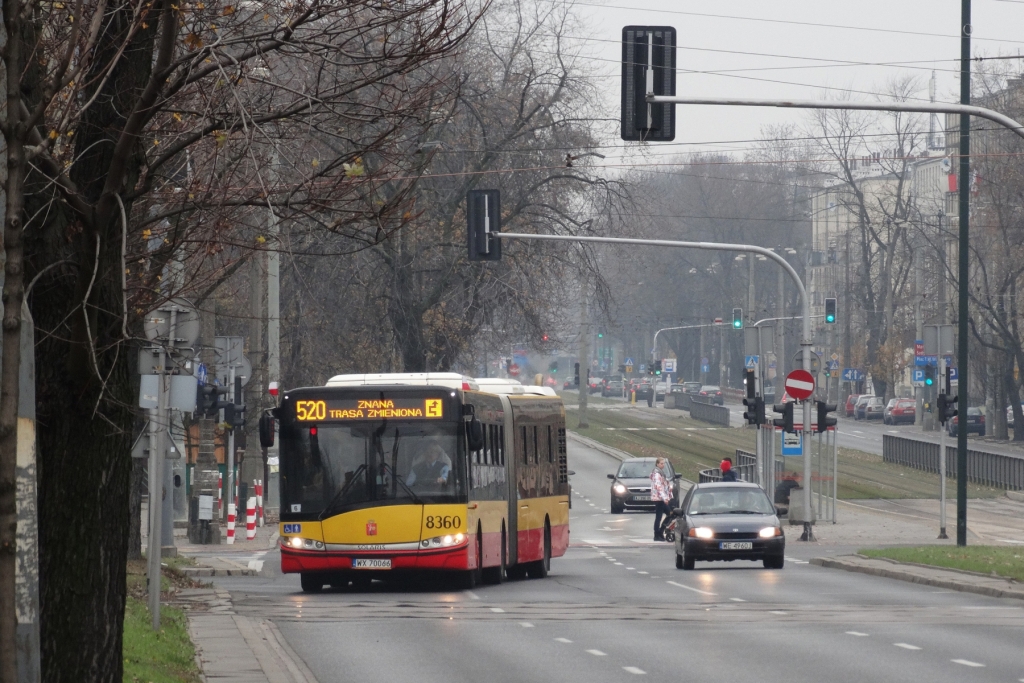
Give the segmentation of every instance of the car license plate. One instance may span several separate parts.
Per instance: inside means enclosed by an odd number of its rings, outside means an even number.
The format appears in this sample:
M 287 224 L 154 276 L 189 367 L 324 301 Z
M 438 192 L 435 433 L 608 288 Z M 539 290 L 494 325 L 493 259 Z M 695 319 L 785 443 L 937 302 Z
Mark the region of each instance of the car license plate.
M 650 501 L 651 497 L 650 496 L 638 495 L 634 495 L 633 498 L 634 501 Z
M 720 542 L 720 549 L 725 550 L 751 550 L 753 546 L 752 542 Z
M 353 567 L 357 569 L 392 569 L 392 559 L 355 559 L 353 562 Z

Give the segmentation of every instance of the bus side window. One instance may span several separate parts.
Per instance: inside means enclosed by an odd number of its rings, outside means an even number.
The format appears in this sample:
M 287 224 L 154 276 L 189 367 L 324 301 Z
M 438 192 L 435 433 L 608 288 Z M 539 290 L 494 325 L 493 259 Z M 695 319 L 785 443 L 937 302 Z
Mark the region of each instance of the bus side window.
M 498 447 L 497 452 L 499 465 L 504 466 L 505 464 L 505 454 L 504 447 L 505 443 L 504 434 L 504 426 L 498 426 Z
M 538 426 L 534 425 L 533 428 L 533 445 L 534 449 L 533 454 L 535 464 L 539 464 L 540 460 L 540 451 L 539 446 L 540 444 L 538 436 Z
M 547 425 L 547 444 L 548 462 L 553 464 L 554 460 L 554 451 L 552 437 L 552 429 L 551 425 Z
M 521 427 L 522 437 L 523 459 L 523 464 L 529 464 L 529 450 L 527 438 L 527 426 Z

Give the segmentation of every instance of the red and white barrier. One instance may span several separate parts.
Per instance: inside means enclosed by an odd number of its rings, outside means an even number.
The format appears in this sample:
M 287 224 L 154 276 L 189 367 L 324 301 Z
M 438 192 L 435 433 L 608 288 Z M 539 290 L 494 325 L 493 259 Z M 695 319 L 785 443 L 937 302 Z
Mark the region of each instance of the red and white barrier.
M 246 513 L 246 540 L 254 540 L 256 533 L 256 497 L 254 496 L 248 497 Z
M 230 502 L 228 505 L 227 530 L 226 544 L 233 544 L 235 540 L 236 509 L 236 505 Z
M 263 480 L 256 480 L 255 484 L 256 500 L 256 509 L 257 523 L 259 527 L 263 527 L 265 523 L 263 505 Z

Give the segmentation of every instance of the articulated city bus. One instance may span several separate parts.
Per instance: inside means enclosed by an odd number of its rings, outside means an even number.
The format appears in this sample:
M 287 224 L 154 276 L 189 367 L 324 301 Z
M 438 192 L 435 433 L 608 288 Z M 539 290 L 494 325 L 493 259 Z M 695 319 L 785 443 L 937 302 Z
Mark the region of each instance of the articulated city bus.
M 444 571 L 457 573 L 463 585 L 470 586 L 479 580 L 497 584 L 507 577 L 546 577 L 551 558 L 563 555 L 569 543 L 569 492 L 566 454 L 564 408 L 560 398 L 538 395 L 500 395 L 478 391 L 474 381 L 453 372 L 385 375 L 343 375 L 332 378 L 326 386 L 288 390 L 272 413 L 280 425 L 280 539 L 282 572 L 300 574 L 303 591 L 318 592 L 327 584 L 338 587 L 400 572 Z M 261 418 L 261 441 L 272 444 L 274 425 L 269 416 Z

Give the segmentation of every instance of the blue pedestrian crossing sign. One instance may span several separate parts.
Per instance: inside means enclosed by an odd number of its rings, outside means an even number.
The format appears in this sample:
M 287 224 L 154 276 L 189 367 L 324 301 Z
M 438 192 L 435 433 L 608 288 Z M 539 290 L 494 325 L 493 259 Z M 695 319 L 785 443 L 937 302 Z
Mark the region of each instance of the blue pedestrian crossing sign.
M 839 369 L 839 365 L 838 361 L 834 360 L 830 360 L 826 362 L 826 369 L 830 371 L 837 370 Z
M 626 358 L 624 362 L 624 365 L 631 366 L 635 365 L 634 360 L 631 358 Z
M 759 360 L 759 355 L 746 355 L 745 358 L 745 368 L 749 369 L 753 369 L 757 367 Z

